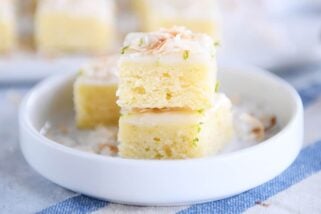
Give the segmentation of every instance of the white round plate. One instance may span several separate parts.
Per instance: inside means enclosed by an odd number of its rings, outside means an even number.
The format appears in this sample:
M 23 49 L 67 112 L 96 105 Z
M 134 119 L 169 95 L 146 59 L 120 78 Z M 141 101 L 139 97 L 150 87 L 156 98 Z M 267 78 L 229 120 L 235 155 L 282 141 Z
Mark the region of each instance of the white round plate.
M 236 151 L 215 156 L 197 159 L 181 160 L 134 160 L 115 157 L 107 157 L 80 151 L 64 146 L 53 141 L 40 134 L 40 130 L 48 119 L 64 111 L 72 111 L 72 85 L 75 75 L 62 75 L 46 80 L 34 88 L 22 103 L 20 115 L 20 138 L 22 152 L 29 164 L 40 174 L 55 183 L 68 189 L 94 197 L 120 203 L 140 205 L 177 205 L 195 203 L 225 198 L 245 191 L 264 183 L 277 176 L 293 162 L 301 148 L 303 129 L 303 113 L 301 100 L 295 90 L 284 81 L 269 73 L 256 68 L 245 67 L 220 69 L 220 78 L 223 89 L 228 95 L 239 94 L 253 99 L 268 106 L 277 116 L 281 131 L 271 138 L 254 146 Z

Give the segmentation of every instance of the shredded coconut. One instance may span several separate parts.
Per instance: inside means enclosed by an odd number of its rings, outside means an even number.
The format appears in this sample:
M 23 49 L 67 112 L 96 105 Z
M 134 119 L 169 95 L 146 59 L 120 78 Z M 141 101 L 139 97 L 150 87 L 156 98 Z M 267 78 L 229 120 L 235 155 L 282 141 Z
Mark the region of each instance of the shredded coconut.
M 161 54 L 177 52 L 186 51 L 190 51 L 194 53 L 207 53 L 211 56 L 215 52 L 215 48 L 213 40 L 205 34 L 198 33 L 194 33 L 184 27 L 174 27 L 169 29 L 162 29 L 156 32 L 144 33 L 131 33 L 126 37 L 122 51 L 122 54 L 131 54 L 135 53 L 146 54 Z
M 103 57 L 98 59 L 90 63 L 83 65 L 80 69 L 80 76 L 82 81 L 98 81 L 110 83 L 118 83 L 118 76 L 117 61 L 119 57 L 118 55 L 111 55 L 113 56 Z

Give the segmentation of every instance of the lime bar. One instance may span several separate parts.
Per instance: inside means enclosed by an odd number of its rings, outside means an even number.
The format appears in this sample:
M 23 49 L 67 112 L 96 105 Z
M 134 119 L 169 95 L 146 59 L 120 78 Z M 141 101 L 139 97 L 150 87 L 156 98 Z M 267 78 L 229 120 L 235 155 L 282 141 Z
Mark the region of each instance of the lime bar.
M 119 108 L 116 103 L 116 93 L 118 81 L 116 67 L 117 57 L 112 56 L 107 59 L 103 58 L 91 64 L 86 65 L 81 69 L 74 86 L 74 101 L 75 105 L 77 126 L 80 128 L 93 128 L 102 125 L 114 125 L 118 124 L 119 114 Z
M 157 109 L 126 113 L 121 116 L 119 123 L 119 128 L 118 139 L 121 143 L 119 147 L 119 155 L 126 158 L 143 159 L 177 159 L 196 158 L 214 154 L 218 152 L 224 145 L 230 141 L 233 134 L 233 129 L 231 107 L 231 102 L 224 94 L 217 94 L 214 101 L 215 107 L 202 111 L 181 111 L 169 110 L 171 111 Z
M 181 27 L 175 27 L 170 29 L 149 33 L 131 33 L 126 37 L 119 62 L 120 82 L 117 94 L 119 98 L 118 103 L 122 109 L 145 108 L 183 108 L 193 110 L 211 108 L 215 90 L 217 69 L 215 55 L 215 48 L 213 40 L 205 34 L 193 33 L 185 28 Z

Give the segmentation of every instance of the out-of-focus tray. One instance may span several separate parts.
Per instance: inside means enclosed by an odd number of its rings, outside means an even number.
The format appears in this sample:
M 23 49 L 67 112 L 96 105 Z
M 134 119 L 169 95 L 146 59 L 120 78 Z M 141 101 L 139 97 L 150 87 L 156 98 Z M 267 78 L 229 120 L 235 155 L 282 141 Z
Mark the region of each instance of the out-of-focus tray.
M 87 56 L 71 56 L 51 57 L 39 56 L 35 54 L 15 54 L 8 56 L 0 58 L 0 83 L 25 82 L 31 82 L 38 81 L 44 78 L 55 74 L 62 73 L 68 73 L 73 72 L 78 69 L 81 65 L 93 57 Z

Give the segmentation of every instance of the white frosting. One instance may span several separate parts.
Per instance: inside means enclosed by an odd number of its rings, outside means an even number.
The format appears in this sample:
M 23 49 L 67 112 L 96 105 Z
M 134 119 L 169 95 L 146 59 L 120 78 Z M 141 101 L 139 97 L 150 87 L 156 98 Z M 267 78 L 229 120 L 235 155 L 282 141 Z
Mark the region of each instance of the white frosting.
M 213 102 L 213 107 L 210 109 L 203 112 L 196 112 L 192 113 L 187 111 L 173 111 L 155 112 L 151 112 L 139 113 L 132 115 L 125 116 L 127 123 L 145 125 L 154 125 L 161 124 L 176 123 L 183 122 L 181 123 L 192 122 L 192 123 L 203 122 L 208 116 L 206 115 L 212 114 L 216 111 L 221 108 L 231 109 L 232 105 L 230 100 L 224 94 L 220 93 L 214 97 Z
M 117 84 L 118 82 L 118 76 L 117 61 L 119 57 L 119 56 L 115 55 L 114 56 L 110 56 L 106 58 L 99 59 L 91 63 L 84 65 L 80 70 L 81 75 L 79 81 L 90 82 L 90 83 L 99 84 Z
M 0 0 L 0 19 L 4 19 L 8 20 L 13 21 L 15 16 L 15 10 L 14 6 L 15 6 L 13 1 L 11 0 Z
M 110 21 L 108 20 L 113 20 L 114 16 L 114 0 L 41 0 L 38 9 L 38 13 L 58 12 L 67 13 L 74 16 L 85 16 L 98 17 L 105 20 Z
M 124 55 L 122 55 L 119 61 L 119 64 L 126 62 L 147 63 L 154 63 L 156 62 L 160 64 L 175 64 L 183 62 L 186 63 L 198 63 L 207 64 L 207 65 L 212 67 L 212 69 L 216 70 L 216 59 L 209 55 L 207 52 L 203 53 L 196 53 L 198 54 L 191 53 L 188 59 L 189 60 L 184 60 L 182 50 L 181 52 L 166 54 L 158 55 L 156 58 L 155 56 L 150 54 L 148 55 L 143 55 L 140 53 L 136 53 Z
M 146 0 L 152 8 L 152 12 L 155 12 L 159 16 L 166 18 L 170 17 L 174 19 L 215 19 L 215 20 L 219 18 L 217 4 L 218 4 L 217 0 Z
M 186 51 L 187 56 L 185 57 L 189 58 L 190 54 L 200 53 L 204 53 L 209 56 L 215 55 L 215 47 L 212 38 L 204 34 L 198 33 L 194 33 L 187 29 L 183 27 L 174 27 L 170 29 L 162 29 L 156 32 L 144 33 L 132 33 L 128 34 L 125 40 L 123 48 L 122 53 L 126 55 L 146 55 L 161 54 L 180 53 L 182 58 L 185 51 Z

